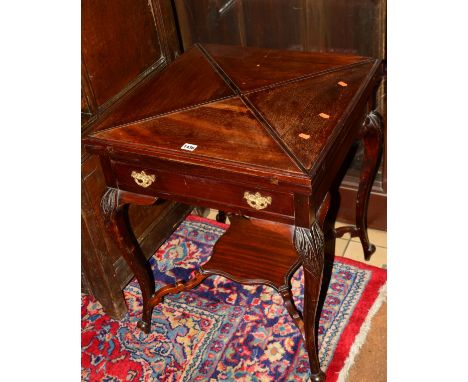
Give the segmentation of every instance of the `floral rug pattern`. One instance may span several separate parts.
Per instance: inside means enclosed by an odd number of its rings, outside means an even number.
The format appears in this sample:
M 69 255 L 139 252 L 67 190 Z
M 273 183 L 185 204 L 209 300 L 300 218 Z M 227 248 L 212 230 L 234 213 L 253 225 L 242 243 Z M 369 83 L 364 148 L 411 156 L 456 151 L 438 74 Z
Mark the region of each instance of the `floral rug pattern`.
M 137 282 L 133 281 L 123 290 L 130 311 L 122 321 L 113 320 L 103 312 L 101 305 L 92 296 L 82 295 L 82 381 L 162 381 L 166 382 L 199 381 L 248 381 L 252 382 L 283 381 L 307 381 L 309 373 L 308 359 L 301 335 L 283 305 L 281 296 L 271 288 L 264 286 L 244 286 L 219 276 L 211 276 L 195 289 L 175 295 L 169 295 L 153 310 L 151 334 L 146 335 L 136 327 L 141 310 L 141 295 Z M 327 381 L 335 381 L 355 337 L 370 308 L 386 278 L 386 271 L 344 259 L 335 259 L 332 277 L 319 324 L 319 355 L 322 368 L 327 374 Z M 193 270 L 208 260 L 215 242 L 227 229 L 227 225 L 190 215 L 177 229 L 150 260 L 158 287 L 189 277 Z M 301 267 L 293 277 L 292 285 L 297 306 L 302 309 L 303 298 L 302 279 L 303 275 Z

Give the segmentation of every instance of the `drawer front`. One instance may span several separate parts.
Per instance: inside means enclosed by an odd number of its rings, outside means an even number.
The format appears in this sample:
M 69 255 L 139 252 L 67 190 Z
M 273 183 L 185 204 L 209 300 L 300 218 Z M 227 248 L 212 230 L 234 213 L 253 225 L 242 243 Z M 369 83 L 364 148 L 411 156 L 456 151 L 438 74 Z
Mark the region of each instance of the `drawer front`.
M 217 205 L 221 204 L 253 211 L 267 212 L 284 215 L 294 216 L 293 194 L 261 189 L 226 181 L 175 173 L 114 162 L 113 167 L 119 188 L 133 192 L 170 198 L 179 196 L 191 201 L 196 205 L 198 201 L 212 202 Z

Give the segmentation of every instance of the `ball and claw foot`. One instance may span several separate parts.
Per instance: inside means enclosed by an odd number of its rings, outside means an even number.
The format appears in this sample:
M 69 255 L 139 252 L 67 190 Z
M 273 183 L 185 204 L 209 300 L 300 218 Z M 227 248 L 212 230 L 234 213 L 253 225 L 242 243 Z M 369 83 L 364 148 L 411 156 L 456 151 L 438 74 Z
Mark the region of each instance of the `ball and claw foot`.
M 309 381 L 312 382 L 325 382 L 325 374 L 321 371 L 317 374 L 311 374 L 310 377 Z
M 137 327 L 143 331 L 144 333 L 149 334 L 150 332 L 150 325 L 149 325 L 145 322 L 141 320 L 139 320 L 137 324 Z

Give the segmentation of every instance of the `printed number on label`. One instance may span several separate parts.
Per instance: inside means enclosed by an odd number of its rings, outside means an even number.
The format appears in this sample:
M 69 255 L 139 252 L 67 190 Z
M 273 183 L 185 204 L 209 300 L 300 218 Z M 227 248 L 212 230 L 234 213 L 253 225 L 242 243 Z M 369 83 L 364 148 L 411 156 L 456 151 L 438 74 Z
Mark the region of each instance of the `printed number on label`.
M 197 147 L 197 145 L 186 143 L 181 147 L 181 149 L 189 151 L 194 151 Z

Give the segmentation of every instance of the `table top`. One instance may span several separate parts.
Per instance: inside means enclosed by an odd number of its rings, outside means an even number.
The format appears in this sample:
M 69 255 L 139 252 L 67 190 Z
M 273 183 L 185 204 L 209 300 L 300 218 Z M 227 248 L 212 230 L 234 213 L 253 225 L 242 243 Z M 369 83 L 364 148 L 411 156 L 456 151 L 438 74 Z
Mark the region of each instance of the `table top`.
M 230 46 L 196 44 L 167 67 L 164 71 L 147 82 L 127 97 L 106 117 L 98 124 L 97 131 L 84 141 L 93 152 L 121 151 L 162 159 L 173 160 L 268 176 L 274 176 L 304 185 L 323 163 L 323 159 L 343 136 L 342 130 L 358 105 L 368 98 L 379 74 L 380 60 L 366 57 L 339 54 L 286 51 Z

